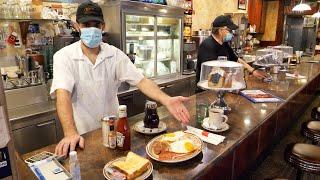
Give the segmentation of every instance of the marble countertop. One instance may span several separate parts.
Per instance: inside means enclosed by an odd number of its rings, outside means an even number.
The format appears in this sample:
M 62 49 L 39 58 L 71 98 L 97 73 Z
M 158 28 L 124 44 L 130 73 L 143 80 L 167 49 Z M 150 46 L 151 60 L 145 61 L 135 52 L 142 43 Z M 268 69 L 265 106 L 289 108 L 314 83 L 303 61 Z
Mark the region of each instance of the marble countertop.
M 224 142 L 216 146 L 211 144 L 205 143 L 201 154 L 188 161 L 176 164 L 167 164 L 161 163 L 151 160 L 153 164 L 154 168 L 152 175 L 153 179 L 193 179 L 205 174 L 221 159 L 223 158 L 262 124 L 266 121 L 274 114 L 285 104 L 298 93 L 299 93 L 314 79 L 320 75 L 320 64 L 316 63 L 302 63 L 298 66 L 290 69 L 291 72 L 298 71 L 300 75 L 304 75 L 308 79 L 278 79 L 278 81 L 284 81 L 288 82 L 288 88 L 284 91 L 277 91 L 277 84 L 265 83 L 251 76 L 246 77 L 247 89 L 262 89 L 267 91 L 284 99 L 284 102 L 274 103 L 253 103 L 238 94 L 228 93 L 225 98 L 226 101 L 233 110 L 228 114 L 230 129 L 220 134 L 227 137 Z M 102 141 L 101 128 L 83 135 L 86 143 L 86 149 L 78 151 L 78 156 L 81 166 L 81 174 L 83 179 L 104 179 L 102 172 L 104 165 L 108 162 L 118 157 L 125 156 L 127 152 L 116 150 L 112 150 L 107 148 L 102 145 Z M 200 128 L 200 126 L 195 120 L 197 102 L 204 102 L 209 103 L 214 101 L 215 97 L 215 93 L 210 91 L 206 91 L 201 93 L 191 96 L 189 102 L 185 104 L 191 115 L 191 119 L 189 125 Z M 148 158 L 145 149 L 146 145 L 154 136 L 145 135 L 138 133 L 131 129 L 131 151 Z M 173 118 L 164 107 L 159 107 L 158 111 L 161 121 L 165 122 L 168 127 L 167 132 L 173 132 L 179 130 L 184 130 L 185 126 Z M 27 154 L 22 155 L 23 160 L 38 152 L 45 151 L 49 151 L 54 152 L 55 144 L 46 147 Z M 128 119 L 131 125 L 142 120 L 145 114 L 139 114 Z M 29 171 L 25 170 L 23 163 L 19 163 L 19 172 L 26 177 L 32 177 Z M 68 163 L 66 160 L 63 166 L 68 167 Z

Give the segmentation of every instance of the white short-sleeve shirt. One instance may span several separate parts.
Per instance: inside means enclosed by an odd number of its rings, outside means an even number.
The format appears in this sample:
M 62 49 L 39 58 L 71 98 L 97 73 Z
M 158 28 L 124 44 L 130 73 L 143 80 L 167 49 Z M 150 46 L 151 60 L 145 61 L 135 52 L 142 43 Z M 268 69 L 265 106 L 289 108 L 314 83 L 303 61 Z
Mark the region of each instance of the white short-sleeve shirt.
M 117 96 L 118 87 L 120 86 L 121 82 L 127 82 L 135 87 L 144 77 L 136 68 L 127 56 L 120 50 L 115 47 L 105 43 L 100 44 L 101 49 L 97 57 L 95 64 L 92 64 L 88 58 L 83 53 L 81 47 L 81 41 L 78 41 L 57 51 L 53 58 L 53 80 L 50 92 L 51 96 L 55 96 L 55 91 L 58 89 L 64 89 L 70 92 L 71 96 L 74 120 L 78 131 L 81 134 L 94 130 L 100 127 L 100 119 L 104 116 L 117 115 L 118 108 L 119 104 Z

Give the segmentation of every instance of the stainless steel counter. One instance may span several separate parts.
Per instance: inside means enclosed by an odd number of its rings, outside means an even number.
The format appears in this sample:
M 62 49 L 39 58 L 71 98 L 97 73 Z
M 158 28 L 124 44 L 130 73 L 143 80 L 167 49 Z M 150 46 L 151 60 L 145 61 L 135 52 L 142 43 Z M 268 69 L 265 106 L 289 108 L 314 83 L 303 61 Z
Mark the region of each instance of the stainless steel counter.
M 55 101 L 47 101 L 47 102 L 21 107 L 13 109 L 9 109 L 8 112 L 10 121 L 13 121 L 18 120 L 24 118 L 28 118 L 28 117 L 42 114 L 47 113 L 55 112 L 56 108 L 55 105 Z

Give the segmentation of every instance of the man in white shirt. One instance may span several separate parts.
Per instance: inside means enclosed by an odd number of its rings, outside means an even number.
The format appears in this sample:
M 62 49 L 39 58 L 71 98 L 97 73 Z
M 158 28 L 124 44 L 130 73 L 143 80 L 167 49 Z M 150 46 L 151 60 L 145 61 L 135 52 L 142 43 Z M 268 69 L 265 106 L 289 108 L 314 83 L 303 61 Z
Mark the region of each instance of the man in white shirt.
M 111 45 L 102 42 L 102 31 L 105 26 L 101 8 L 95 3 L 90 1 L 81 4 L 77 10 L 77 22 L 80 28 L 81 40 L 63 48 L 54 55 L 53 76 L 53 80 L 50 94 L 56 97 L 56 101 L 57 113 L 63 128 L 64 133 L 64 137 L 57 145 L 55 151 L 56 155 L 65 155 L 70 151 L 74 150 L 77 144 L 84 149 L 84 140 L 80 135 L 100 127 L 100 118 L 106 115 L 116 115 L 118 110 L 117 90 L 121 83 L 125 81 L 134 86 L 136 86 L 147 96 L 163 104 L 175 118 L 184 123 L 189 121 L 190 116 L 183 103 L 189 99 L 181 96 L 175 97 L 171 97 L 162 92 L 154 82 L 144 77 L 135 67 L 130 60 L 122 51 Z

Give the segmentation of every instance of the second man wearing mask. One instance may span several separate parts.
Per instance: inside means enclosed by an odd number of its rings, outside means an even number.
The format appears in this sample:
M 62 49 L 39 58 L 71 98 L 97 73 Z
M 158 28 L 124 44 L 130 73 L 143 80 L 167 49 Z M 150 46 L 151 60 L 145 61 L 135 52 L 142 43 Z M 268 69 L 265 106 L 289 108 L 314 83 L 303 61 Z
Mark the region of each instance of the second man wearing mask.
M 261 79 L 266 77 L 266 75 L 263 71 L 257 70 L 253 68 L 243 60 L 237 57 L 237 56 L 232 49 L 229 44 L 233 37 L 232 30 L 235 30 L 239 27 L 233 23 L 230 16 L 219 16 L 212 22 L 212 35 L 206 39 L 200 44 L 198 52 L 197 69 L 196 75 L 197 79 L 197 83 L 199 81 L 201 69 L 201 64 L 206 61 L 217 60 L 219 56 L 227 56 L 228 60 L 238 62 L 244 65 L 245 70 L 246 69 L 256 77 Z

